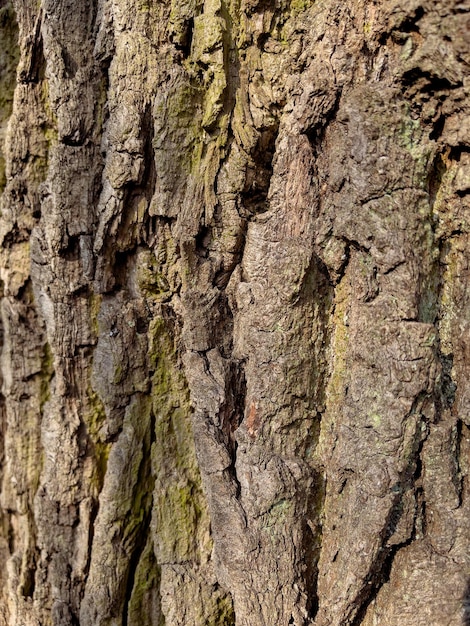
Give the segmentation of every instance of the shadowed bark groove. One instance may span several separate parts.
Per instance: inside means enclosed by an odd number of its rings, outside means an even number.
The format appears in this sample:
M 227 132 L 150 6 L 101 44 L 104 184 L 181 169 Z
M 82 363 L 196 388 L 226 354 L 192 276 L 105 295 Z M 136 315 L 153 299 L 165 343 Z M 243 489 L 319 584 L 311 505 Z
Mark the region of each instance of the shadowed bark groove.
M 469 3 L 456 1 L 218 0 L 0 0 L 0 347 L 0 626 L 374 626 L 460 626 L 469 622 L 470 517 L 470 316 L 469 229 L 470 225 Z

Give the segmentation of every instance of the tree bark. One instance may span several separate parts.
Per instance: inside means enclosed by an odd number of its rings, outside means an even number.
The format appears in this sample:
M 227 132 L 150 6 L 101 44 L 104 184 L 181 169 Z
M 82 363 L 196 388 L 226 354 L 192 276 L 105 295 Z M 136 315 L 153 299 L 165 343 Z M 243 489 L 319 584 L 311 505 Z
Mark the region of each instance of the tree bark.
M 466 0 L 80 0 L 0 0 L 0 165 L 1 205 L 0 588 L 0 626 L 399 626 L 460 626 L 470 623 L 470 274 L 469 266 L 470 200 L 470 3 Z

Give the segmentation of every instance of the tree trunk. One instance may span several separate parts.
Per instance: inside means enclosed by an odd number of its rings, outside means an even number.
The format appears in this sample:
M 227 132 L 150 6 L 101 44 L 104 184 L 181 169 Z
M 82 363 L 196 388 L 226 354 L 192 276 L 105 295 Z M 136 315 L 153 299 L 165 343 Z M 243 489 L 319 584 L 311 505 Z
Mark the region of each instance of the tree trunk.
M 0 540 L 0 626 L 459 626 L 470 623 L 470 169 L 470 3 L 453 0 L 0 0 L 0 111 L 1 253 Z

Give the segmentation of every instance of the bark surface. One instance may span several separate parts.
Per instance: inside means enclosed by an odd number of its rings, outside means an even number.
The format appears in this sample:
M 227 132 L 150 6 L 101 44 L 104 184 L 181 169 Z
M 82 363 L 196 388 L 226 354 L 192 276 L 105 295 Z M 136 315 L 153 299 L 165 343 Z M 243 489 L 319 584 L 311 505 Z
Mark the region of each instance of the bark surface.
M 470 9 L 469 0 L 0 0 L 0 181 L 1 371 L 0 420 L 0 626 L 461 626 L 470 623 Z

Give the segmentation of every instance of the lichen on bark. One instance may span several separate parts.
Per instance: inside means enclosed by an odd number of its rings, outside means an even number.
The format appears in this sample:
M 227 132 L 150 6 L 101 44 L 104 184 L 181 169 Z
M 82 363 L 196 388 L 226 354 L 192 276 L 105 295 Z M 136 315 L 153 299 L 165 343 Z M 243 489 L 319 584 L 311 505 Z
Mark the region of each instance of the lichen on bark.
M 468 6 L 466 2 L 294 0 L 98 0 L 0 0 L 0 277 L 1 281 L 0 510 L 0 625 L 288 626 L 461 625 L 469 618 L 469 391 L 468 264 L 470 165 Z

